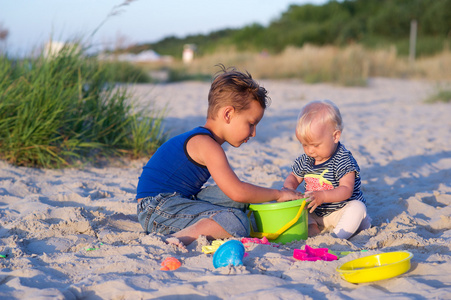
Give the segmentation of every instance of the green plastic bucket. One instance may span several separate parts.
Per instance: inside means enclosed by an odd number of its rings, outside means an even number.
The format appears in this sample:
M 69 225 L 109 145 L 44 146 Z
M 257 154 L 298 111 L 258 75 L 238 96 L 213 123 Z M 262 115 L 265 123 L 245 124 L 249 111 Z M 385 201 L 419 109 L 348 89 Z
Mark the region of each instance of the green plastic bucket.
M 258 232 L 255 232 L 251 225 L 251 236 L 258 237 L 266 236 L 272 242 L 284 244 L 299 240 L 306 240 L 308 237 L 308 233 L 307 210 L 304 209 L 304 205 L 305 199 L 299 199 L 297 200 L 277 203 L 255 204 L 249 205 L 249 216 L 253 213 Z M 284 229 L 288 223 L 292 222 L 295 221 L 295 223 L 286 229 Z M 301 208 L 299 219 L 295 220 Z M 276 235 L 277 237 L 273 239 Z

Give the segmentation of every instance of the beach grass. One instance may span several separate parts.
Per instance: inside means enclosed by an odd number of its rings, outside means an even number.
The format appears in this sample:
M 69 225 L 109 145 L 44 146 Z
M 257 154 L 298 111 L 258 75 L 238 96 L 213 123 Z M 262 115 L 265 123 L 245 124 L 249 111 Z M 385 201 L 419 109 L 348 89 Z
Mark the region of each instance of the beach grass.
M 115 61 L 109 62 L 102 62 L 102 66 L 105 70 L 111 77 L 110 79 L 115 82 L 128 83 L 150 83 L 154 81 L 148 73 L 143 68 L 138 65 L 127 62 Z
M 450 103 L 451 101 L 451 88 L 445 88 L 439 87 L 436 92 L 425 100 L 425 102 L 430 103 L 435 103 L 439 102 Z
M 4 55 L 0 59 L 0 158 L 15 165 L 53 168 L 72 165 L 78 161 L 105 155 L 128 155 L 134 157 L 146 156 L 155 151 L 164 140 L 161 126 L 164 112 L 134 109 L 132 96 L 125 85 L 118 85 L 114 79 L 117 72 L 94 59 L 84 56 L 73 47 L 69 47 L 50 57 L 41 56 L 22 60 L 13 60 Z

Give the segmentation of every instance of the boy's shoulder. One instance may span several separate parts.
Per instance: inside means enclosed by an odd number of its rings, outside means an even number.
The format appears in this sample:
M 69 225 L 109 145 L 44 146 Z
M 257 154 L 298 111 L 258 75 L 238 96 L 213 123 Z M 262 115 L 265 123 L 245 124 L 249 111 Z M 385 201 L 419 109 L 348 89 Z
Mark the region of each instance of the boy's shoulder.
M 192 138 L 193 137 L 199 135 L 207 135 L 213 137 L 213 133 L 205 127 L 200 126 L 179 134 L 170 139 L 178 140 L 180 141 L 181 140 L 186 142 Z
M 208 129 L 204 127 L 200 126 L 199 126 L 192 129 L 191 130 L 184 133 L 186 135 L 206 134 L 213 136 L 213 133 Z
M 184 150 L 186 155 L 196 164 L 210 168 L 213 162 L 214 163 L 220 162 L 223 158 L 227 161 L 224 150 L 218 142 L 216 141 L 212 132 L 205 128 L 202 130 L 198 130 L 193 133 L 185 139 L 184 146 Z
M 179 134 L 171 138 L 163 144 L 160 148 L 165 149 L 173 147 L 181 147 L 185 148 L 187 144 L 193 137 L 198 136 L 208 136 L 208 138 L 213 138 L 213 133 L 209 130 L 203 127 L 200 126 L 185 132 Z

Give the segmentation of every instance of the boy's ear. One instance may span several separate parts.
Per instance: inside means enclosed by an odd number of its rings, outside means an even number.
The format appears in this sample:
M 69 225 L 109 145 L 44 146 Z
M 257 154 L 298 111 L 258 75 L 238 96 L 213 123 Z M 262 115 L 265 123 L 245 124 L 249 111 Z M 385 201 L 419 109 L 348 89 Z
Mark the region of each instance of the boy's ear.
M 233 106 L 225 106 L 223 112 L 223 116 L 222 116 L 224 120 L 225 120 L 228 125 L 233 117 L 235 110 Z
M 334 131 L 333 135 L 333 139 L 334 143 L 338 143 L 340 139 L 341 135 L 341 131 L 339 130 L 335 130 L 337 131 Z

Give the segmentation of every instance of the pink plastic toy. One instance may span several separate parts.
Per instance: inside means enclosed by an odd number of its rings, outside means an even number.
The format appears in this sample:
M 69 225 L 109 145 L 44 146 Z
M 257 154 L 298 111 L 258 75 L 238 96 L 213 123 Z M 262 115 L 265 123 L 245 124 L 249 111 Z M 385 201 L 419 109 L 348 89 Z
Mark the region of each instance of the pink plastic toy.
M 294 249 L 293 256 L 296 259 L 303 261 L 315 261 L 320 260 L 329 261 L 338 260 L 337 256 L 329 253 L 327 248 L 313 248 L 307 245 L 306 244 L 304 250 L 298 249 Z
M 266 237 L 260 238 L 262 239 L 256 238 L 250 238 L 244 237 L 246 238 L 242 238 L 241 241 L 243 244 L 247 244 L 251 243 L 260 244 L 271 245 L 275 247 L 279 247 L 279 245 L 278 244 L 270 243 Z M 248 246 L 244 245 L 246 246 L 244 247 L 250 247 Z

